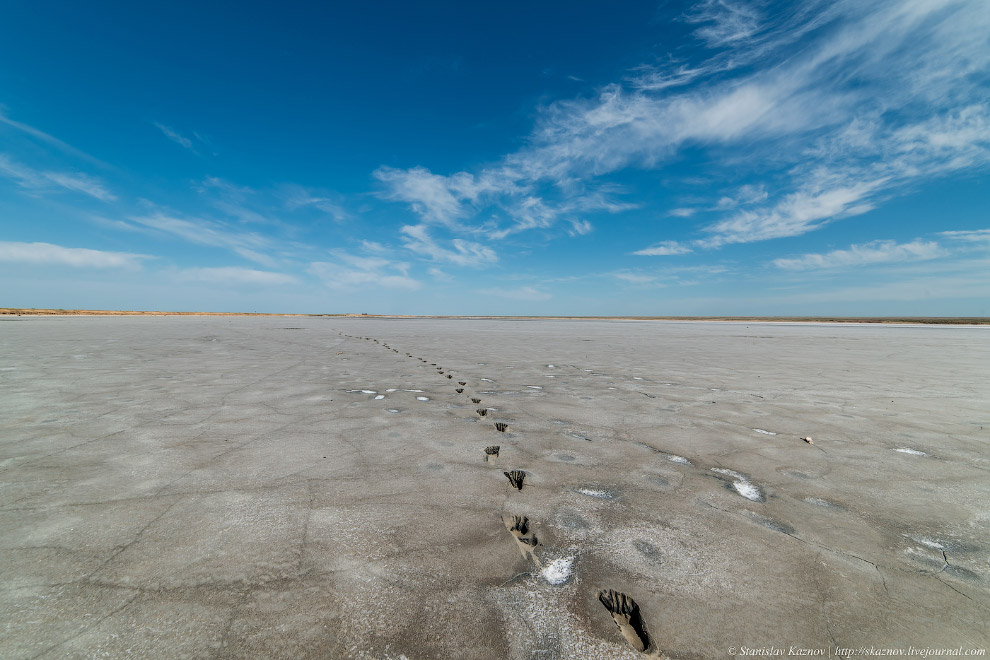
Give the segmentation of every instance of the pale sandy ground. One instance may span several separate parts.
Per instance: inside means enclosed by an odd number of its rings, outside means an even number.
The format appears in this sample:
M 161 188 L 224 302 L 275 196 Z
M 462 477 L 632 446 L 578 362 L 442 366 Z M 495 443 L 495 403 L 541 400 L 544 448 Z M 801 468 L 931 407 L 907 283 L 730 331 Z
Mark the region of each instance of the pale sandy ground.
M 720 658 L 739 648 L 948 647 L 987 648 L 990 636 L 990 329 L 978 328 L 583 321 L 496 321 L 267 318 L 3 318 L 0 330 L 0 658 L 637 658 L 597 599 L 598 589 L 612 588 L 634 597 L 655 643 L 673 658 Z M 539 559 L 546 574 L 521 552 L 501 517 L 527 515 Z M 501 472 L 526 470 L 525 488 L 517 493 Z M 501 445 L 497 466 L 485 462 L 485 446 Z

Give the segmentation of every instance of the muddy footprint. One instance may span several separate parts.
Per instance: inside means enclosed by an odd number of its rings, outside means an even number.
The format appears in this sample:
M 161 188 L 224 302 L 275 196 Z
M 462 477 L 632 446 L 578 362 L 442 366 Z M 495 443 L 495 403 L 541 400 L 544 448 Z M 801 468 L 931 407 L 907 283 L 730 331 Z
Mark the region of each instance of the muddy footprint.
M 479 414 L 479 415 L 483 417 L 486 416 L 488 411 L 487 408 L 480 408 L 475 411 Z
M 490 464 L 494 464 L 499 456 L 500 450 L 500 446 L 488 446 L 485 450 L 487 458 L 487 462 Z
M 455 392 L 459 394 L 462 393 L 463 393 L 464 389 L 462 388 L 455 388 Z
M 598 599 L 609 612 L 623 637 L 638 651 L 643 652 L 650 646 L 650 640 L 641 617 L 638 605 L 632 598 L 622 593 L 609 589 L 599 591 Z
M 508 424 L 504 422 L 495 422 L 494 425 L 496 429 L 500 432 L 505 432 L 508 426 Z
M 538 540 L 530 528 L 528 518 L 524 516 L 513 515 L 502 518 L 507 529 L 513 537 L 523 557 L 532 559 L 537 566 L 541 565 L 535 553 L 535 549 L 538 544 Z
M 505 471 L 504 474 L 506 476 L 513 487 L 520 491 L 522 490 L 526 473 L 521 470 L 513 470 L 511 471 Z
M 471 398 L 472 403 L 477 404 L 481 403 L 481 399 L 479 398 Z
M 466 386 L 466 381 L 458 381 L 458 384 L 462 386 Z

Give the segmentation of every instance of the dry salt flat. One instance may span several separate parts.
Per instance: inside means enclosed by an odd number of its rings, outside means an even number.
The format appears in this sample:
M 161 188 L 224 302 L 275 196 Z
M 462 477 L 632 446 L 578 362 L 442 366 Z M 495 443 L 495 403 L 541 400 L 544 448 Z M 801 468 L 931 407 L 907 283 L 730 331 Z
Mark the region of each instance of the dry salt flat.
M 990 339 L 987 328 L 964 327 L 612 321 L 79 316 L 0 320 L 0 658 L 551 658 L 726 657 L 729 647 L 988 647 L 990 612 Z

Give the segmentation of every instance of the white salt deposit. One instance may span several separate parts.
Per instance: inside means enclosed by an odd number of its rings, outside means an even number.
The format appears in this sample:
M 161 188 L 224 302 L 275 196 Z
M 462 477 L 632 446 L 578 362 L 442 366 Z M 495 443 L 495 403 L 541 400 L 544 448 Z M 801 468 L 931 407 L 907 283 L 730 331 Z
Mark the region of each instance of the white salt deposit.
M 721 474 L 732 477 L 739 480 L 746 481 L 745 477 L 739 473 L 732 470 L 721 468 L 711 468 L 712 471 Z
M 552 585 L 559 585 L 563 584 L 567 581 L 571 574 L 572 567 L 575 557 L 560 558 L 555 560 L 548 565 L 541 573 L 545 580 Z
M 376 401 L 377 400 L 380 400 L 385 398 L 385 395 L 383 394 L 379 394 L 374 397 Z
M 929 548 L 941 551 L 945 550 L 945 546 L 941 543 L 937 541 L 925 537 L 921 537 L 909 536 L 909 538 Z
M 575 490 L 579 493 L 589 496 L 601 499 L 610 499 L 611 497 L 610 493 L 605 490 L 597 489 L 579 488 Z
M 419 396 L 415 398 L 419 401 L 428 401 L 430 400 L 429 397 L 423 396 Z
M 763 501 L 763 495 L 759 488 L 753 484 L 745 477 L 739 473 L 732 470 L 721 468 L 711 468 L 713 472 L 726 475 L 736 480 L 731 484 L 737 493 L 749 500 L 754 501 Z
M 526 387 L 532 389 L 541 390 L 544 389 L 540 386 L 526 386 Z
M 733 486 L 738 493 L 744 497 L 752 501 L 762 501 L 762 495 L 758 487 L 747 481 L 737 481 L 733 482 Z
M 917 450 L 908 448 L 905 448 L 895 448 L 894 451 L 911 455 L 922 456 L 928 456 L 928 454 L 922 451 Z
M 409 392 L 423 392 L 423 390 L 419 389 L 407 389 L 404 391 Z
M 397 391 L 397 388 L 388 388 L 390 389 L 386 389 L 386 391 L 387 393 L 391 393 Z
M 774 436 L 778 434 L 775 432 L 764 430 L 765 429 L 754 428 L 752 430 L 758 433 Z
M 681 456 L 673 455 L 668 455 L 666 460 L 676 463 L 684 465 L 690 466 L 693 464 L 686 458 Z

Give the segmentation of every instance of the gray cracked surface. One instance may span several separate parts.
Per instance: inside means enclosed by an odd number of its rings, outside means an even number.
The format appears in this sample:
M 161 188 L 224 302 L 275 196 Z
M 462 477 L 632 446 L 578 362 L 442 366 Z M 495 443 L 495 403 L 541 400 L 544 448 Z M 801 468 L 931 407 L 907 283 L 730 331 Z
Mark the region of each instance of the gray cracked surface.
M 4 658 L 152 657 L 157 658 L 504 658 L 636 657 L 596 599 L 598 589 L 614 589 L 634 597 L 655 642 L 674 658 L 722 657 L 731 645 L 987 647 L 990 636 L 990 342 L 985 328 L 576 321 L 23 317 L 0 320 L 0 400 L 4 418 L 0 452 L 0 654 Z M 501 521 L 504 515 L 524 515 L 537 522 L 543 563 L 566 569 L 552 584 L 523 559 Z M 504 467 L 526 470 L 526 487 L 517 493 L 501 474 Z M 502 446 L 497 467 L 487 464 L 482 450 L 496 441 Z M 510 425 L 503 435 L 492 428 L 491 414 Z M 482 419 L 472 396 L 493 412 Z

